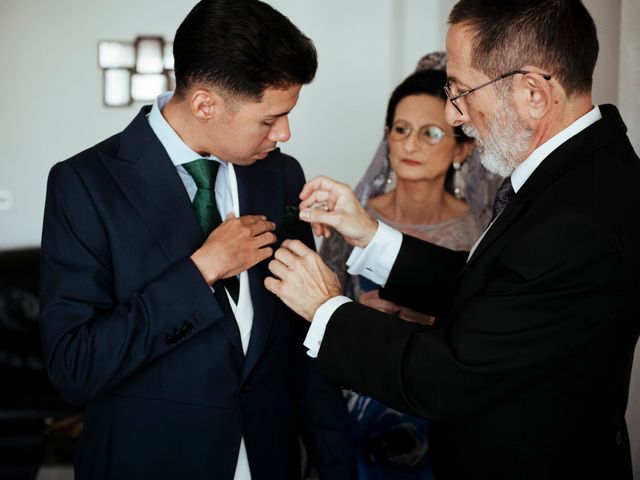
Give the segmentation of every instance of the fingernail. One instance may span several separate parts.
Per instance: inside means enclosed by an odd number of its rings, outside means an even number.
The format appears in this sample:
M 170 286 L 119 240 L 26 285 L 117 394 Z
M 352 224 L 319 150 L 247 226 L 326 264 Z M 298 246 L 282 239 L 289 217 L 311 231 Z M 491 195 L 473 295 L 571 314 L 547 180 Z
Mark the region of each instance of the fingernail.
M 307 210 L 302 210 L 299 215 L 301 219 L 305 220 L 309 220 L 310 218 L 310 212 Z

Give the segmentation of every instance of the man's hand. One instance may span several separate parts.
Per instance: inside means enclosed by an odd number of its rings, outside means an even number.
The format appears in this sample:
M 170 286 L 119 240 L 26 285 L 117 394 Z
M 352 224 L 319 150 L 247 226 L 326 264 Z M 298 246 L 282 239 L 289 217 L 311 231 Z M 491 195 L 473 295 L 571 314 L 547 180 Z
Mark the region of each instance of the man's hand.
M 300 195 L 300 219 L 311 223 L 315 234 L 327 238 L 331 235 L 328 227 L 333 227 L 341 234 L 350 245 L 361 247 L 366 247 L 377 231 L 378 224 L 362 207 L 349 186 L 335 181 L 327 177 L 319 176 L 306 183 Z
M 301 242 L 297 240 L 285 240 L 275 254 L 275 259 L 269 263 L 269 269 L 276 278 L 267 277 L 264 282 L 266 288 L 279 297 L 282 301 L 299 315 L 311 322 L 318 307 L 331 298 L 342 294 L 339 281 L 334 272 L 330 270 L 318 255 Z
M 210 286 L 218 280 L 236 275 L 252 267 L 258 263 L 270 257 L 273 253 L 273 249 L 265 246 L 272 244 L 276 241 L 276 236 L 272 233 L 275 228 L 275 224 L 266 220 L 265 216 L 250 215 L 234 218 L 231 214 L 222 224 L 212 231 L 201 247 L 190 257 Z

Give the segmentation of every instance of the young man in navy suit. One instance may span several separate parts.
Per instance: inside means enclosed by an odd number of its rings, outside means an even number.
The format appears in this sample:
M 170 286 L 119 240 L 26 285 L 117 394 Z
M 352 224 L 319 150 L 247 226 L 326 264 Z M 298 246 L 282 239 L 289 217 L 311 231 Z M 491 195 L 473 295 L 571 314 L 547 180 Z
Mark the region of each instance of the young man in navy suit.
M 285 17 L 262 1 L 209 0 L 198 3 L 178 28 L 174 43 L 176 92 L 160 95 L 152 107 L 144 107 L 124 131 L 57 165 L 50 172 L 42 240 L 42 335 L 51 380 L 70 402 L 86 406 L 86 424 L 75 462 L 76 479 L 300 479 L 300 436 L 322 479 L 354 479 L 355 467 L 347 429 L 346 412 L 339 390 L 321 379 L 314 361 L 305 355 L 301 344 L 307 324 L 264 288 L 266 261 L 284 235 L 313 247 L 311 231 L 290 214 L 305 180 L 297 160 L 280 152 L 276 145 L 290 138 L 288 115 L 295 105 L 302 85 L 312 82 L 317 66 L 315 46 Z
M 383 286 L 381 298 L 436 316 L 433 327 L 412 324 L 343 298 L 336 278 L 312 251 L 296 240 L 288 241 L 276 253 L 270 268 L 277 278 L 267 278 L 267 286 L 312 323 L 306 343 L 328 378 L 373 396 L 398 409 L 432 420 L 430 449 L 436 479 L 488 479 L 631 479 L 631 462 L 625 415 L 633 353 L 640 331 L 640 225 L 630 213 L 640 209 L 637 193 L 640 182 L 640 162 L 626 135 L 626 127 L 614 105 L 593 106 L 591 94 L 592 78 L 599 50 L 594 22 L 580 0 L 460 0 L 452 10 L 447 38 L 447 118 L 452 125 L 460 125 L 482 147 L 483 165 L 506 178 L 496 197 L 494 219 L 471 252 L 454 252 L 408 236 L 370 218 L 347 186 L 322 177 L 309 182 L 302 193 L 301 216 L 314 223 L 318 233 L 327 233 L 326 224 L 335 227 L 355 248 L 349 260 L 350 272 L 365 275 Z M 324 203 L 326 210 L 308 208 L 315 202 Z

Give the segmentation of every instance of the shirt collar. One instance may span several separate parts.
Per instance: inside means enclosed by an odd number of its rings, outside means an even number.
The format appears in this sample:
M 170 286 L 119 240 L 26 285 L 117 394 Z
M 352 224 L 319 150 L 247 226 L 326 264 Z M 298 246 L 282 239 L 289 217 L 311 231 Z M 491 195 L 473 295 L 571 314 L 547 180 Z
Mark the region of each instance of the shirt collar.
M 603 117 L 598 106 L 595 106 L 587 113 L 579 118 L 567 127 L 541 145 L 532 152 L 529 157 L 516 168 L 511 176 L 511 180 L 514 191 L 516 194 L 529 177 L 542 162 L 545 158 L 561 145 Z
M 169 124 L 162 114 L 162 110 L 173 94 L 173 92 L 167 92 L 158 96 L 154 102 L 148 117 L 148 121 L 151 128 L 163 146 L 175 166 L 190 162 L 203 157 L 203 156 L 194 151 L 186 144 L 182 140 Z M 219 162 L 223 165 L 227 164 L 214 156 L 205 157 Z

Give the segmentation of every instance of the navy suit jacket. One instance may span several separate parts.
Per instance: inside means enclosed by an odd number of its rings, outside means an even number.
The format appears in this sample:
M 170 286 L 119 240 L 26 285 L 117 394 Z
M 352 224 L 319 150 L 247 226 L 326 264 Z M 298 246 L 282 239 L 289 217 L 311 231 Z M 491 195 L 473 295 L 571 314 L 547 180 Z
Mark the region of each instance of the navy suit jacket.
M 148 125 L 146 106 L 124 131 L 52 168 L 49 178 L 42 239 L 41 332 L 51 380 L 71 404 L 86 405 L 86 425 L 74 465 L 77 479 L 233 479 L 241 437 L 244 437 L 253 480 L 300 478 L 299 434 L 322 476 L 333 479 L 353 477 L 355 469 L 347 428 L 346 410 L 338 389 L 324 381 L 302 346 L 307 324 L 265 289 L 262 281 L 268 273 L 266 260 L 248 271 L 254 311 L 252 332 L 247 354 L 243 354 L 238 328 L 221 284 L 214 284 L 214 295 L 189 257 L 205 241 L 186 191 L 168 155 Z M 241 214 L 261 214 L 277 224 L 279 233 L 288 228 L 289 236 L 313 245 L 310 229 L 300 223 L 283 226 L 285 207 L 298 204 L 304 177 L 298 162 L 276 150 L 265 159 L 247 167 L 236 167 Z

